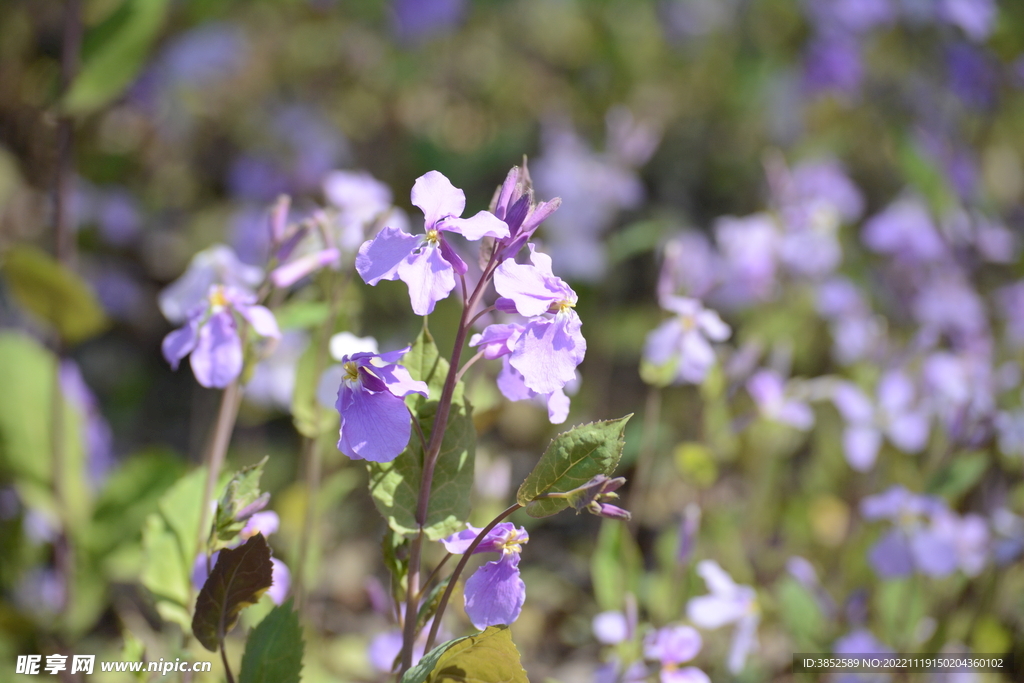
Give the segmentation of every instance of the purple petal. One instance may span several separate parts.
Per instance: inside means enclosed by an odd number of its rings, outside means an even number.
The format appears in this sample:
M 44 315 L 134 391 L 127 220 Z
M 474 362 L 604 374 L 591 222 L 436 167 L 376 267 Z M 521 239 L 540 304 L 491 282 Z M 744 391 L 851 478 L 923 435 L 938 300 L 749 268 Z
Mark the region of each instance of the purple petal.
M 550 259 L 544 255 L 534 252 L 534 262 L 530 264 L 518 264 L 512 259 L 505 260 L 496 270 L 494 276 L 495 288 L 501 296 L 513 300 L 518 313 L 528 317 L 537 316 L 546 312 L 552 303 L 561 300 L 575 301 L 575 295 L 565 283 L 551 274 Z
M 285 600 L 290 589 L 291 578 L 290 571 L 286 565 L 280 560 L 276 558 L 271 558 L 272 566 L 272 586 L 268 589 L 267 594 L 276 605 L 281 605 Z
M 406 448 L 411 431 L 410 414 L 403 400 L 388 392 L 371 393 L 348 388 L 343 385 L 336 405 L 341 416 L 340 437 L 337 448 L 351 459 L 364 459 L 376 462 L 391 462 Z
M 276 287 L 285 288 L 290 286 L 304 277 L 326 266 L 337 266 L 340 261 L 340 251 L 335 248 L 329 248 L 300 257 L 275 269 L 271 274 L 271 279 Z
M 575 377 L 575 369 L 583 359 L 586 349 L 586 343 L 580 331 L 581 323 L 575 312 L 561 313 L 552 320 L 536 319 L 529 321 L 510 359 L 511 365 L 523 375 L 526 386 L 540 394 L 547 394 L 563 387 Z
M 377 635 L 371 640 L 368 650 L 368 658 L 371 664 L 379 671 L 383 673 L 392 673 L 396 664 L 396 660 L 401 652 L 403 641 L 402 633 L 396 629 Z
M 662 670 L 660 674 L 660 683 L 711 683 L 711 680 L 705 672 L 698 668 L 690 666 L 677 669 L 671 667 L 667 667 Z
M 281 334 L 275 318 L 272 312 L 267 307 L 255 305 L 253 306 L 243 305 L 238 305 L 235 308 L 250 324 L 255 332 L 263 337 L 280 338 Z
M 666 321 L 647 335 L 644 348 L 644 357 L 650 362 L 656 365 L 663 365 L 673 359 L 681 347 L 682 343 L 683 330 L 678 317 Z
M 493 324 L 484 329 L 482 333 L 474 335 L 470 341 L 470 347 L 482 346 L 485 359 L 492 360 L 511 354 L 515 344 L 521 334 L 523 327 L 517 324 Z
M 503 358 L 502 368 L 497 378 L 497 386 L 504 397 L 511 401 L 520 401 L 529 399 L 537 395 L 536 392 L 531 391 L 526 385 L 522 374 L 516 370 L 510 365 L 507 357 Z
M 852 468 L 861 472 L 869 471 L 874 464 L 881 445 L 882 435 L 877 429 L 867 426 L 850 426 L 844 431 L 843 442 L 846 459 Z
M 910 549 L 916 566 L 925 574 L 935 577 L 947 576 L 955 571 L 958 565 L 956 550 L 953 540 L 939 530 L 931 529 L 925 529 L 912 535 L 910 539 Z
M 849 382 L 842 382 L 834 391 L 832 397 L 833 402 L 839 412 L 848 423 L 871 423 L 874 413 L 874 407 L 866 394 L 855 385 Z
M 511 522 L 502 522 L 497 525 L 488 533 L 477 547 L 473 554 L 488 552 L 495 552 L 501 550 L 500 544 L 514 531 L 521 531 L 517 536 L 529 538 L 524 530 L 517 530 Z M 467 524 L 468 528 L 444 538 L 440 541 L 447 551 L 453 554 L 464 554 L 482 530 Z
M 411 254 L 399 264 L 397 270 L 398 276 L 408 287 L 413 311 L 417 315 L 422 316 L 430 314 L 434 309 L 436 302 L 447 297 L 456 285 L 453 266 L 444 259 L 439 249 L 426 244 L 419 254 Z
M 617 611 L 607 611 L 595 615 L 592 621 L 592 631 L 599 642 L 606 645 L 615 645 L 629 638 L 629 625 L 624 614 Z
M 737 674 L 743 669 L 747 655 L 756 645 L 757 640 L 756 633 L 759 618 L 755 615 L 749 615 L 739 621 L 733 634 L 727 663 L 730 673 Z
M 194 349 L 198 341 L 198 329 L 199 317 L 192 317 L 185 326 L 169 333 L 162 342 L 162 351 L 165 358 L 171 366 L 172 370 L 177 370 L 181 360 Z
M 487 211 L 480 211 L 469 219 L 451 218 L 443 221 L 443 229 L 458 233 L 472 242 L 486 237 L 505 238 L 509 237 L 509 228 L 506 223 Z
M 563 424 L 567 418 L 571 405 L 570 398 L 566 395 L 563 389 L 558 389 L 547 395 L 546 403 L 548 412 L 549 420 L 550 424 Z
M 265 537 L 277 532 L 280 526 L 280 519 L 277 513 L 269 511 L 252 514 L 240 535 L 244 538 L 251 537 L 260 532 Z
M 914 564 L 913 557 L 906 537 L 902 531 L 894 529 L 880 539 L 869 551 L 868 560 L 880 578 L 887 579 L 908 576 L 913 572 Z
M 373 239 L 363 243 L 359 249 L 355 264 L 357 271 L 367 284 L 375 285 L 381 280 L 397 280 L 399 266 L 409 257 L 419 244 L 420 238 L 404 232 L 397 228 L 385 227 Z
M 439 243 L 439 247 L 443 257 L 459 275 L 465 275 L 468 271 L 468 267 L 465 262 L 448 242 L 442 238 Z
M 435 170 L 427 173 L 416 180 L 411 192 L 411 203 L 421 209 L 424 213 L 426 229 L 431 229 L 442 219 L 449 216 L 456 217 L 461 216 L 465 207 L 465 196 L 463 191 L 454 187 L 447 177 Z
M 403 398 L 413 393 L 418 393 L 427 398 L 429 391 L 428 387 L 425 382 L 414 380 L 404 366 L 392 364 L 383 367 L 373 366 L 374 372 L 384 380 L 386 390 L 397 397 Z
M 481 567 L 467 580 L 464 588 L 466 613 L 475 627 L 482 630 L 489 626 L 513 623 L 519 615 L 525 600 L 525 583 L 521 580 L 518 568 L 519 554 L 510 554 L 497 561 L 489 562 Z
M 234 320 L 230 312 L 225 310 L 211 316 L 199 331 L 197 344 L 191 355 L 190 361 L 193 372 L 200 385 L 210 388 L 223 388 L 227 386 L 240 375 L 243 364 L 243 351 Z
M 920 452 L 927 444 L 930 430 L 928 413 L 924 411 L 916 411 L 892 417 L 887 429 L 887 434 L 892 443 L 905 452 L 912 453 Z

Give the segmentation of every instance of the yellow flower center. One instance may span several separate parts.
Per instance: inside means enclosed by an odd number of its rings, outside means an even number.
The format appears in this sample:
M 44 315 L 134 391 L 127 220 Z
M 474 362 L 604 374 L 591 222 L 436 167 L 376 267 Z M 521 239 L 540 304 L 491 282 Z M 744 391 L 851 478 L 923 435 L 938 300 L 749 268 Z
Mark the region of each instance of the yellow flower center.
M 518 530 L 513 529 L 502 543 L 500 547 L 504 553 L 520 553 L 522 548 L 521 549 L 522 542 L 518 537 Z
M 694 330 L 697 326 L 696 316 L 691 315 L 680 315 L 680 323 L 682 328 L 684 332 L 688 332 Z
M 209 295 L 209 302 L 212 307 L 216 309 L 220 309 L 225 307 L 229 304 L 224 293 L 224 290 L 222 286 L 216 286 Z
M 576 303 L 566 299 L 564 299 L 559 301 L 555 304 L 557 308 L 558 312 L 563 312 L 569 309 L 573 309 L 576 307 Z
M 431 229 L 426 232 L 426 240 L 432 244 L 437 245 L 440 240 L 440 235 L 438 229 Z
M 343 379 L 346 381 L 354 381 L 358 380 L 358 367 L 356 363 L 352 361 L 350 361 L 343 364 L 343 368 L 345 372 Z

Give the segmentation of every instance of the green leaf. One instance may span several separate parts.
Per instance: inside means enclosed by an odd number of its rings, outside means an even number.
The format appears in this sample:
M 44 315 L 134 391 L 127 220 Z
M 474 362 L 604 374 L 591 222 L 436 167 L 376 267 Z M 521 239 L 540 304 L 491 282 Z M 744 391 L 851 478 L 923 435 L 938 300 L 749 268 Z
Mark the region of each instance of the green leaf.
M 274 608 L 249 634 L 242 661 L 239 679 L 240 683 L 299 683 L 304 649 L 303 633 L 296 613 L 293 609 L 292 599 L 283 604 Z
M 613 520 L 605 519 L 602 523 L 596 547 L 591 558 L 591 576 L 596 600 L 602 610 L 623 610 L 623 597 L 628 593 L 638 594 L 643 566 L 642 553 L 625 525 Z
M 797 639 L 799 645 L 809 648 L 821 645 L 816 641 L 824 632 L 825 622 L 817 600 L 806 588 L 791 577 L 786 577 L 779 584 L 777 590 L 777 598 L 781 617 L 789 633 Z
M 454 640 L 439 646 L 426 655 L 418 665 L 408 670 L 402 678 L 400 683 L 440 683 L 444 681 L 455 681 L 461 683 L 530 683 L 521 665 L 519 653 L 511 639 L 511 633 L 508 626 L 490 626 L 479 634 Z
M 586 424 L 574 428 L 555 437 L 535 467 L 518 490 L 517 501 L 532 517 L 544 517 L 557 513 L 570 505 L 566 498 L 536 499 L 543 494 L 568 492 L 585 484 L 597 474 L 611 475 L 618 463 L 624 444 L 624 429 L 632 414 L 619 419 Z
M 53 325 L 63 340 L 69 344 L 75 344 L 104 331 L 109 322 L 87 283 L 71 270 L 65 268 L 39 249 L 25 245 L 19 245 L 8 251 L 3 264 L 3 274 L 19 303 L 37 316 Z
M 446 428 L 434 473 L 425 531 L 429 540 L 438 540 L 461 529 L 469 515 L 476 445 L 476 433 L 470 404 L 465 398 L 461 381 L 455 388 Z M 370 492 L 378 509 L 396 533 L 408 536 L 415 534 L 418 528 L 415 517 L 423 466 L 423 447 L 414 429 L 408 447 L 391 463 L 368 463 Z M 428 330 L 425 327 L 401 362 L 409 371 L 413 378 L 428 383 L 429 398 L 415 394 L 405 400 L 416 414 L 425 438 L 429 442 L 440 395 L 449 367 L 448 361 L 441 358 Z
M 330 309 L 328 302 L 301 300 L 290 301 L 275 309 L 274 313 L 280 330 L 316 328 L 328 320 Z
M 315 343 L 311 343 L 301 357 L 296 368 L 296 378 L 291 409 L 296 430 L 304 436 L 314 439 L 330 431 L 338 429 L 339 416 L 336 410 L 323 407 L 319 403 L 316 396 L 316 391 L 320 378 L 317 370 L 319 350 Z M 320 368 L 321 372 L 327 368 Z
M 143 66 L 164 22 L 170 0 L 126 0 L 121 7 L 86 36 L 86 57 L 81 70 L 64 100 L 63 107 L 68 114 L 85 114 L 99 109 L 117 97 L 132 81 Z
M 986 453 L 982 452 L 955 455 L 952 461 L 935 475 L 929 483 L 927 489 L 929 493 L 941 496 L 954 501 L 974 487 L 981 479 L 988 467 L 989 461 Z
M 214 524 L 216 539 L 222 542 L 230 542 L 246 526 L 247 518 L 239 521 L 238 516 L 241 511 L 260 502 L 265 505 L 270 493 L 261 495 L 259 484 L 262 473 L 269 456 L 265 456 L 261 461 L 240 470 L 229 481 L 222 496 L 218 502 Z
M 261 533 L 257 533 L 239 548 L 221 550 L 216 563 L 199 594 L 192 622 L 192 630 L 198 641 L 207 649 L 215 652 L 227 632 L 234 626 L 242 609 L 257 602 L 262 594 L 272 585 L 272 567 L 270 549 Z

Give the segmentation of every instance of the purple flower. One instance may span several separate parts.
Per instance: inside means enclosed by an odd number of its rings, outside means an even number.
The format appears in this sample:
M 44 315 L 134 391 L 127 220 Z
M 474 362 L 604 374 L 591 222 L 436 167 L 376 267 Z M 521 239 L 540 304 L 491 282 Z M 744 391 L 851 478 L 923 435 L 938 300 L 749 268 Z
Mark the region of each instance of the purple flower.
M 194 255 L 184 274 L 162 291 L 159 296 L 158 301 L 161 311 L 171 323 L 183 323 L 195 307 L 203 302 L 209 294 L 211 286 L 217 284 L 226 285 L 238 290 L 251 291 L 258 286 L 263 279 L 263 271 L 259 268 L 242 263 L 229 247 L 217 244 Z
M 413 393 L 428 396 L 427 384 L 413 380 L 407 370 L 396 362 L 407 352 L 406 348 L 384 354 L 358 353 L 342 358 L 343 373 L 335 406 L 341 415 L 339 450 L 352 459 L 364 459 L 376 462 L 391 462 L 406 448 L 411 431 L 410 413 L 403 398 Z
M 252 514 L 236 540 L 226 547 L 231 548 L 237 547 L 256 534 L 261 533 L 265 538 L 277 532 L 280 525 L 279 515 L 272 511 L 264 511 Z M 267 594 L 276 605 L 281 605 L 285 600 L 290 589 L 291 581 L 290 569 L 278 558 L 270 558 L 273 566 L 271 587 L 267 590 Z M 196 591 L 200 591 L 208 578 L 207 567 L 207 556 L 201 552 L 194 560 L 191 575 L 191 581 Z M 211 571 L 216 564 L 219 556 L 219 550 L 209 556 L 209 567 Z M 245 513 L 241 510 L 240 515 Z
M 815 23 L 824 28 L 837 28 L 859 33 L 867 32 L 877 27 L 892 23 L 897 18 L 897 10 L 893 5 L 893 0 L 810 0 L 809 12 Z
M 605 645 L 614 645 L 624 641 L 631 637 L 630 625 L 625 615 L 621 612 L 615 610 L 602 612 L 594 616 L 592 623 L 592 631 L 599 642 Z
M 509 237 L 502 240 L 496 247 L 496 256 L 499 261 L 514 257 L 531 238 L 541 223 L 558 209 L 562 201 L 558 198 L 537 204 L 534 199 L 532 181 L 524 162 L 524 167 L 514 167 L 510 170 L 495 196 L 493 212 L 500 220 L 505 222 L 509 230 Z
M 81 426 L 81 439 L 86 451 L 86 468 L 91 484 L 97 487 L 104 482 L 115 463 L 113 449 L 113 431 L 101 411 L 98 399 L 86 383 L 79 367 L 72 359 L 61 360 L 59 371 L 59 378 L 61 390 L 69 404 L 75 408 L 83 419 Z
M 406 228 L 408 221 L 404 213 L 392 206 L 392 194 L 389 187 L 365 171 L 337 170 L 328 174 L 323 181 L 323 193 L 329 204 L 337 210 L 334 228 L 334 246 L 346 253 L 354 253 L 367 238 L 374 225 L 388 225 L 399 228 Z
M 394 0 L 392 7 L 393 24 L 397 37 L 402 41 L 418 42 L 439 34 L 447 33 L 456 27 L 462 20 L 466 10 L 466 0 Z
M 684 296 L 700 299 L 710 292 L 716 283 L 719 258 L 705 235 L 695 231 L 685 231 L 670 239 L 665 245 L 662 265 L 657 286 L 658 299 L 663 308 L 673 297 Z
M 728 667 L 731 673 L 736 674 L 742 670 L 749 651 L 757 646 L 756 632 L 760 617 L 760 612 L 753 587 L 737 585 L 730 576 L 713 560 L 705 560 L 697 564 L 697 572 L 704 578 L 710 593 L 690 599 L 687 605 L 687 615 L 692 622 L 703 628 L 715 629 L 730 623 L 736 624 L 728 658 Z
M 683 518 L 679 528 L 678 544 L 676 552 L 676 562 L 682 566 L 688 565 L 692 558 L 699 530 L 702 513 L 700 506 L 692 501 L 684 507 Z
M 714 227 L 716 243 L 723 260 L 723 265 L 720 280 L 722 284 L 714 294 L 714 300 L 730 307 L 743 307 L 753 302 L 770 299 L 774 295 L 776 282 L 776 258 L 779 233 L 778 225 L 772 216 L 765 212 L 741 218 L 727 216 L 719 218 Z
M 924 203 L 918 198 L 911 197 L 896 200 L 880 213 L 865 222 L 861 238 L 869 248 L 876 252 L 886 254 L 910 262 L 926 262 L 935 261 L 946 253 L 946 246 L 940 237 Z
M 437 301 L 446 298 L 455 286 L 455 273 L 464 274 L 469 269 L 444 237 L 444 232 L 454 232 L 474 241 L 486 237 L 504 238 L 509 236 L 508 225 L 489 212 L 483 211 L 468 219 L 460 218 L 465 208 L 465 196 L 462 190 L 455 188 L 445 176 L 434 170 L 417 179 L 412 190 L 412 203 L 421 209 L 425 216 L 425 234 L 418 237 L 388 226 L 374 238 L 361 246 L 356 261 L 356 268 L 367 284 L 375 285 L 381 280 L 400 279 L 408 285 L 413 311 L 418 315 L 427 315 L 432 312 Z
M 833 354 L 840 364 L 847 365 L 884 349 L 885 337 L 883 330 L 876 317 L 856 286 L 845 278 L 835 277 L 818 286 L 817 307 L 823 318 L 830 321 L 830 330 L 833 341 Z
M 518 313 L 528 318 L 513 345 L 506 341 L 511 350 L 508 359 L 510 366 L 522 375 L 524 386 L 538 394 L 545 395 L 558 391 L 576 377 L 576 368 L 583 360 L 586 350 L 586 342 L 581 333 L 581 320 L 574 310 L 578 296 L 568 285 L 552 274 L 550 257 L 538 252 L 530 244 L 531 264 L 519 264 L 508 258 L 494 272 L 494 286 L 500 296 L 496 304 L 499 310 Z
M 949 23 L 960 27 L 968 37 L 977 42 L 985 40 L 991 33 L 996 19 L 997 9 L 995 0 L 939 0 L 939 17 Z
M 693 659 L 699 652 L 702 646 L 701 635 L 690 626 L 676 625 L 663 628 L 649 634 L 644 640 L 644 654 L 647 659 L 658 660 L 661 664 L 660 679 L 661 683 L 710 683 L 710 678 L 701 670 L 695 667 L 680 668 L 679 665 Z
M 998 289 L 994 294 L 998 308 L 1006 324 L 1006 336 L 1015 348 L 1024 347 L 1024 280 Z
M 786 424 L 803 431 L 809 430 L 814 423 L 814 413 L 807 403 L 796 400 L 787 394 L 785 381 L 780 374 L 772 370 L 762 369 L 748 379 L 746 385 L 747 390 L 756 404 L 762 416 L 770 420 Z
M 843 31 L 827 31 L 815 37 L 808 46 L 804 61 L 804 84 L 812 92 L 833 90 L 846 94 L 852 94 L 859 91 L 864 71 L 858 37 Z
M 310 343 L 309 335 L 301 330 L 286 330 L 274 350 L 256 365 L 251 378 L 245 387 L 245 396 L 248 401 L 264 407 L 290 411 L 295 384 L 298 362 Z
M 722 321 L 717 312 L 706 308 L 696 299 L 672 296 L 663 301 L 662 306 L 678 315 L 664 322 L 647 336 L 644 348 L 644 359 L 657 366 L 675 362 L 675 378 L 677 382 L 699 384 L 717 360 L 711 341 L 723 341 L 731 335 L 731 328 Z
M 979 48 L 968 44 L 952 44 L 945 49 L 945 58 L 948 75 L 949 89 L 966 105 L 981 109 L 987 109 L 995 104 L 996 91 L 999 84 L 999 74 L 991 58 Z
M 525 587 L 518 568 L 521 546 L 530 539 L 524 528 L 516 528 L 512 523 L 504 522 L 495 526 L 474 550 L 473 554 L 485 552 L 502 552 L 501 559 L 487 563 L 478 569 L 466 582 L 464 590 L 466 612 L 475 627 L 482 630 L 489 626 L 512 623 L 518 618 L 525 599 Z M 456 533 L 440 541 L 447 551 L 454 554 L 464 554 L 482 530 L 467 525 L 467 529 Z
M 844 450 L 847 460 L 853 468 L 859 471 L 869 471 L 874 464 L 884 433 L 896 447 L 908 453 L 918 453 L 926 446 L 929 434 L 929 412 L 916 405 L 914 385 L 907 376 L 898 370 L 886 373 L 878 384 L 877 406 L 854 384 L 846 382 L 840 383 L 834 390 L 832 399 L 847 424 L 843 437 Z
M 240 315 L 259 336 L 277 339 L 280 334 L 275 318 L 267 308 L 255 304 L 256 296 L 241 291 L 231 286 L 213 285 L 209 289 L 206 301 L 193 308 L 184 327 L 171 332 L 163 339 L 162 352 L 174 371 L 185 356 L 191 354 L 191 365 L 196 379 L 202 386 L 210 388 L 224 388 L 240 375 L 243 365 L 243 343 L 239 336 L 236 314 Z

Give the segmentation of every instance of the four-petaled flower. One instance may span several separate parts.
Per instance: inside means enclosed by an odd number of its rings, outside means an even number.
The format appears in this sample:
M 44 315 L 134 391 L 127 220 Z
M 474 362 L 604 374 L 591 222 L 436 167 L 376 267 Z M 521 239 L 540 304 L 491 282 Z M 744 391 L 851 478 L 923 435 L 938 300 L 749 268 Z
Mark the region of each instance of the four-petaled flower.
M 702 646 L 702 637 L 693 627 L 682 625 L 672 625 L 648 634 L 644 642 L 644 654 L 647 659 L 658 660 L 661 664 L 660 679 L 661 683 L 710 683 L 710 678 L 700 669 L 692 666 L 679 668 L 681 664 L 691 660 L 699 653 Z
M 455 286 L 455 273 L 466 274 L 468 267 L 444 236 L 444 232 L 453 232 L 473 241 L 487 237 L 504 238 L 509 236 L 509 226 L 488 211 L 482 211 L 467 219 L 460 218 L 466 203 L 464 192 L 454 187 L 444 175 L 434 170 L 417 178 L 411 193 L 412 203 L 421 209 L 425 216 L 425 235 L 415 236 L 393 227 L 386 227 L 373 239 L 366 242 L 360 247 L 356 262 L 356 269 L 367 284 L 375 285 L 381 280 L 400 279 L 408 285 L 413 311 L 418 315 L 427 315 L 433 311 L 436 302 L 447 297 Z
M 428 396 L 428 388 L 424 382 L 413 380 L 408 371 L 396 362 L 407 352 L 407 348 L 382 354 L 358 353 L 341 358 L 343 373 L 335 405 L 341 416 L 339 450 L 352 459 L 364 459 L 376 462 L 388 462 L 395 459 L 406 447 L 411 433 L 410 413 L 403 399 L 413 392 Z
M 671 362 L 675 363 L 675 381 L 696 384 L 703 381 L 709 369 L 714 365 L 716 357 L 710 341 L 723 341 L 731 335 L 731 328 L 722 321 L 717 312 L 704 308 L 700 301 L 690 298 L 671 295 L 663 297 L 662 306 L 676 315 L 648 334 L 644 348 L 644 357 L 656 366 L 662 366 Z
M 743 668 L 748 652 L 757 646 L 756 632 L 760 617 L 754 588 L 738 584 L 713 560 L 705 560 L 697 564 L 697 572 L 705 579 L 710 594 L 693 598 L 687 603 L 687 613 L 690 620 L 699 627 L 714 629 L 730 623 L 736 624 L 728 657 L 728 669 L 734 674 L 739 673 Z
M 175 371 L 183 358 L 191 353 L 191 367 L 198 382 L 205 387 L 224 388 L 239 376 L 243 367 L 243 345 L 239 335 L 235 312 L 245 320 L 259 336 L 277 339 L 281 337 L 275 318 L 269 309 L 255 304 L 256 296 L 226 285 L 214 285 L 209 288 L 207 297 L 190 311 L 185 326 L 169 333 L 162 342 L 163 355 Z
M 482 630 L 492 625 L 511 624 L 518 618 L 525 600 L 525 585 L 521 578 L 518 566 L 522 544 L 528 542 L 529 534 L 521 527 L 517 528 L 512 523 L 504 522 L 498 524 L 485 536 L 472 553 L 501 552 L 501 558 L 496 561 L 491 561 L 480 567 L 466 582 L 464 590 L 466 612 L 475 627 Z M 440 541 L 447 551 L 454 554 L 465 554 L 482 530 L 467 525 L 467 529 L 456 533 Z

